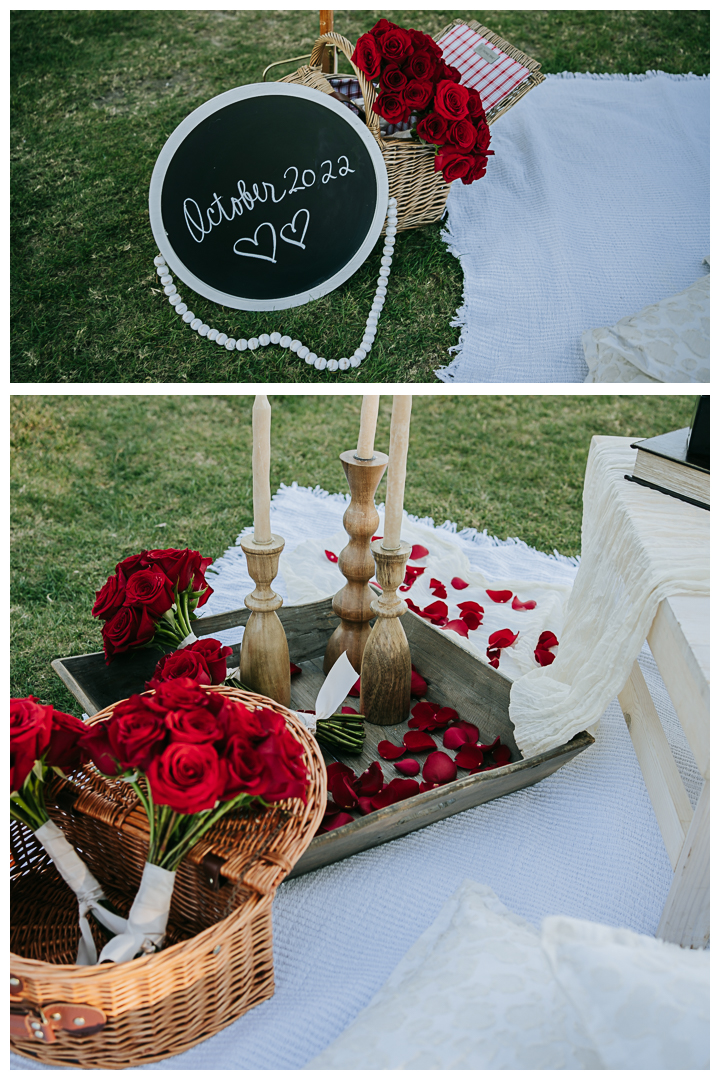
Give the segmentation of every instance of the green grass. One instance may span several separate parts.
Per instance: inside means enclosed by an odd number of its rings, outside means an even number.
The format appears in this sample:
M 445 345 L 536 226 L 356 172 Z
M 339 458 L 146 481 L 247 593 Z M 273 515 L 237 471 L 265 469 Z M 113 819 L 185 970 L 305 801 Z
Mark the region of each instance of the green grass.
M 460 264 L 445 250 L 439 223 L 399 235 L 388 297 L 376 346 L 361 368 L 344 374 L 314 371 L 282 349 L 230 354 L 191 334 L 152 290 L 154 246 L 148 220 L 147 193 L 155 158 L 177 124 L 203 101 L 231 87 L 259 80 L 264 67 L 272 61 L 309 52 L 317 33 L 316 11 L 71 11 L 40 10 L 11 12 L 12 312 L 11 378 L 19 382 L 240 382 L 434 381 L 434 369 L 447 363 L 459 332 L 448 325 L 462 298 Z M 433 34 L 455 17 L 476 18 L 542 62 L 544 70 L 709 72 L 709 11 L 442 11 L 337 11 L 335 28 L 353 41 L 382 15 Z M 329 355 L 342 356 L 359 342 L 373 293 L 379 258 L 377 250 L 345 285 L 319 301 L 282 314 L 282 327 Z M 223 310 L 183 288 L 197 314 L 239 337 L 274 330 L 278 317 Z
M 120 559 L 145 547 L 191 547 L 217 559 L 252 520 L 251 441 L 251 396 L 17 396 L 12 399 L 11 693 L 20 697 L 32 693 L 72 712 L 77 707 L 49 667 L 53 658 L 101 649 L 100 624 L 89 615 L 95 594 Z M 456 396 L 440 394 L 414 397 L 405 504 L 409 512 L 484 530 L 501 538 L 518 537 L 540 550 L 579 555 L 584 470 L 591 436 L 597 434 L 647 437 L 690 424 L 694 398 L 671 396 Z M 334 492 L 348 490 L 338 457 L 357 437 L 360 407 L 359 396 L 272 396 L 272 489 L 293 482 Z M 391 399 L 382 396 L 376 446 L 388 448 Z M 384 501 L 385 481 L 381 483 L 376 501 Z

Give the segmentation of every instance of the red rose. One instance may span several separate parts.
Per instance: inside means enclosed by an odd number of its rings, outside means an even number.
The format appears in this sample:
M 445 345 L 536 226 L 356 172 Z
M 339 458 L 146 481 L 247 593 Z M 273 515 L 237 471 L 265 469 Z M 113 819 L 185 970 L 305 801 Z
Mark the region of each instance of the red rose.
M 441 148 L 436 155 L 434 166 L 436 171 L 442 171 L 444 180 L 449 183 L 466 175 L 472 164 L 472 159 L 454 147 L 448 145 Z
M 188 646 L 163 656 L 158 663 L 152 677 L 145 685 L 146 690 L 156 688 L 165 682 L 181 678 L 186 678 L 203 685 L 209 685 L 216 681 L 212 677 L 204 657 Z
M 72 769 L 80 763 L 81 751 L 79 739 L 88 731 L 86 725 L 79 719 L 69 714 L 53 711 L 51 736 L 48 750 L 45 759 L 47 764 L 64 772 Z
M 380 40 L 389 29 L 399 29 L 398 25 L 384 18 L 381 18 L 369 32 L 376 40 Z
M 117 707 L 107 725 L 107 734 L 113 757 L 119 762 L 122 768 L 140 769 L 145 770 L 155 754 L 157 754 L 167 740 L 167 731 L 160 717 L 146 707 L 145 701 L 137 694 Z
M 368 33 L 361 36 L 358 40 L 351 59 L 358 69 L 371 79 L 375 79 L 380 74 L 382 58 L 378 44 L 373 35 Z
M 197 744 L 214 743 L 220 740 L 224 733 L 223 723 L 206 708 L 195 708 L 170 711 L 165 716 L 165 726 L 170 735 L 172 742 Z
M 148 643 L 153 637 L 155 633 L 155 623 L 145 608 L 124 607 L 105 623 L 102 629 L 103 644 L 107 663 L 109 663 L 114 655 L 128 651 L 131 647 Z
M 485 121 L 481 120 L 479 123 L 476 121 L 475 153 L 481 153 L 487 150 L 489 146 L 491 138 L 489 127 Z
M 178 679 L 163 683 L 152 697 L 148 696 L 142 699 L 152 711 L 162 715 L 167 711 L 180 709 L 209 708 L 216 716 L 221 709 L 225 699 L 218 694 L 208 694 L 196 683 L 188 678 L 178 678 Z
M 216 685 L 223 683 L 227 675 L 227 658 L 232 655 L 232 647 L 224 646 L 216 639 L 205 637 L 193 643 L 186 648 L 201 657 L 210 675 L 211 682 Z
M 105 584 L 96 594 L 96 600 L 92 610 L 92 616 L 104 619 L 110 618 L 123 606 L 125 599 L 125 588 L 117 574 L 108 578 Z
M 441 61 L 436 72 L 436 79 L 439 83 L 440 80 L 448 80 L 456 84 L 461 82 L 462 76 L 458 69 L 449 65 L 443 61 Z
M 388 123 L 395 124 L 404 123 L 409 119 L 410 113 L 410 109 L 405 103 L 401 94 L 385 92 L 380 94 L 373 105 L 373 111 L 388 121 Z
M 129 579 L 126 590 L 126 605 L 141 605 L 155 619 L 159 619 L 165 612 L 170 610 L 175 600 L 172 581 L 159 568 L 139 570 Z
M 52 729 L 53 706 L 41 705 L 35 697 L 29 697 L 25 699 L 10 699 L 10 711 L 11 793 L 19 791 L 30 773 L 36 760 L 40 759 L 48 748 Z
M 468 112 L 467 106 L 468 96 L 468 89 L 444 78 L 437 86 L 434 103 L 434 110 L 450 121 L 460 120 L 467 116 Z
M 116 572 L 123 587 L 131 576 L 140 569 L 145 569 L 148 565 L 146 558 L 147 552 L 143 551 L 138 554 L 129 556 L 116 565 Z
M 435 59 L 442 60 L 442 51 L 439 46 L 431 36 L 417 30 L 411 29 L 409 32 L 412 38 L 414 51 L 413 56 L 418 54 L 423 51 L 429 52 Z
M 476 120 L 480 118 L 485 120 L 485 111 L 483 107 L 481 98 L 477 90 L 473 88 L 468 88 L 468 113 L 472 118 Z
M 471 160 L 471 165 L 469 170 L 462 178 L 463 184 L 468 185 L 481 178 L 485 175 L 487 167 L 488 160 L 487 156 L 483 154 L 475 155 Z
M 436 113 L 431 113 L 419 122 L 417 126 L 417 133 L 425 142 L 442 145 L 446 140 L 448 128 L 448 123 L 445 118 Z
M 409 56 L 412 50 L 412 38 L 409 32 L 399 27 L 395 27 L 387 30 L 378 41 L 382 55 L 388 61 L 399 62 Z
M 80 740 L 81 759 L 84 763 L 92 762 L 101 773 L 108 776 L 115 776 L 119 771 L 116 759 L 115 751 L 108 738 L 107 722 L 101 722 L 87 729 Z
M 403 72 L 397 65 L 393 64 L 387 66 L 383 72 L 381 80 L 381 91 L 399 92 L 405 88 L 408 82 L 407 76 Z
M 185 592 L 192 584 L 192 591 L 197 592 L 207 590 L 200 599 L 197 606 L 201 606 L 206 603 L 213 591 L 209 586 L 204 576 L 205 572 L 212 561 L 211 558 L 203 558 L 199 552 L 188 549 L 163 549 L 150 551 L 146 553 L 148 561 L 154 568 L 159 568 L 170 580 L 178 592 Z
M 451 145 L 462 150 L 467 151 L 472 150 L 475 144 L 476 136 L 476 130 L 471 120 L 468 118 L 457 121 L 449 126 L 447 142 Z
M 433 92 L 433 83 L 428 79 L 417 79 L 406 86 L 404 93 L 404 100 L 411 110 L 415 111 L 419 111 L 425 108 L 431 100 Z
M 154 803 L 169 806 L 175 813 L 190 814 L 214 808 L 223 789 L 225 780 L 225 766 L 212 745 L 172 742 L 162 753 L 151 761 L 146 772 Z
M 411 57 L 406 61 L 404 69 L 406 74 L 412 79 L 421 80 L 433 80 L 438 65 L 435 57 L 429 51 L 421 50 L 413 53 Z
M 221 698 L 222 708 L 217 718 L 222 723 L 226 739 L 238 734 L 250 739 L 261 739 L 264 735 L 264 729 L 261 710 L 251 709 L 239 702 L 230 698 Z M 220 695 L 213 694 L 212 697 L 220 697 Z
M 282 717 L 268 709 L 255 710 L 255 719 L 261 726 L 261 736 L 249 737 L 246 732 L 238 731 L 229 738 L 224 750 L 223 755 L 227 768 L 227 778 L 224 796 L 229 798 L 242 792 L 246 792 L 269 802 L 287 798 L 304 798 L 307 785 L 307 775 L 301 746 L 289 732 Z

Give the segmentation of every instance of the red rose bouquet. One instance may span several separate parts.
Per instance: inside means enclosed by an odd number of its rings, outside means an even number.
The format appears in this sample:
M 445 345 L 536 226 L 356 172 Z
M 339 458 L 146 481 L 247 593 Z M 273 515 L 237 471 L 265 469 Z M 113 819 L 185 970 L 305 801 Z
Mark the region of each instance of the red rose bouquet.
M 351 61 L 371 80 L 378 80 L 378 96 L 372 109 L 390 124 L 401 124 L 413 121 L 413 137 L 436 147 L 435 171 L 441 171 L 447 183 L 460 178 L 464 184 L 470 184 L 485 175 L 489 155 L 490 133 L 481 99 L 476 89 L 462 86 L 460 72 L 445 62 L 440 48 L 430 36 L 412 29 L 406 30 L 382 18 L 371 30 L 358 39 Z
M 211 560 L 192 550 L 166 549 L 142 552 L 124 559 L 116 566 L 116 572 L 97 593 L 92 615 L 104 620 L 102 632 L 105 655 L 108 663 L 119 653 L 151 644 L 176 646 L 187 640 L 194 640 L 191 624 L 196 618 L 195 609 L 204 605 L 213 593 L 204 576 Z
M 265 707 L 250 707 L 215 692 L 208 692 L 190 679 L 182 678 L 160 684 L 155 694 L 135 695 L 115 708 L 110 718 L 88 729 L 81 743 L 85 754 L 103 774 L 122 777 L 133 787 L 147 815 L 150 828 L 149 851 L 139 890 L 129 915 L 126 933 L 108 942 L 99 960 L 125 961 L 142 952 L 152 952 L 162 946 L 177 867 L 197 841 L 224 815 L 256 801 L 264 805 L 291 798 L 305 799 L 308 779 L 301 746 L 288 730 L 283 716 Z
M 78 897 L 80 933 L 77 963 L 83 965 L 96 964 L 97 953 L 87 917 L 90 911 L 102 925 L 113 933 L 120 933 L 125 927 L 125 920 L 109 908 L 101 886 L 55 824 L 49 818 L 45 803 L 44 788 L 53 771 L 63 776 L 79 764 L 81 759 L 80 740 L 87 730 L 86 726 L 74 716 L 57 711 L 50 705 L 41 705 L 35 697 L 10 700 L 10 817 L 23 823 L 33 832 L 52 859 L 58 871 Z

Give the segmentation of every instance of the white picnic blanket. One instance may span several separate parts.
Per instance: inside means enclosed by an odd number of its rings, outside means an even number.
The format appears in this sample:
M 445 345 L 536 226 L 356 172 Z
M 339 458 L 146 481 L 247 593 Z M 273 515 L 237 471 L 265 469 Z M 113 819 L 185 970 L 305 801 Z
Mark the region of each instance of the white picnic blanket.
M 709 251 L 709 78 L 649 71 L 646 75 L 549 75 L 492 126 L 492 156 L 485 178 L 468 187 L 456 180 L 449 195 L 446 238 L 451 251 L 460 259 L 464 276 L 464 300 L 453 325 L 462 327 L 456 357 L 436 374 L 445 382 L 583 382 L 588 373 L 580 337 L 585 330 L 606 326 L 683 290 L 704 274 L 702 261 Z
M 449 818 L 400 839 L 280 885 L 274 902 L 273 917 L 276 992 L 273 997 L 203 1044 L 149 1069 L 300 1069 L 319 1054 L 354 1020 L 467 877 L 489 886 L 509 909 L 538 928 L 545 916 L 564 915 L 654 935 L 673 875 L 617 700 L 604 714 L 594 745 L 540 784 Z M 541 553 L 516 540 L 503 541 L 448 523 L 436 528 L 428 518 L 422 525 L 428 538 L 457 546 L 458 557 L 490 581 L 505 579 L 570 587 L 578 567 L 573 560 Z M 293 487 L 282 487 L 271 503 L 272 530 L 286 538 L 286 560 L 305 541 L 339 534 L 347 497 Z M 674 710 L 647 649 L 639 659 L 694 807 L 702 784 Z M 239 607 L 252 586 L 241 549 L 235 545 L 216 562 L 215 593 L 203 611 L 212 614 Z M 12 1056 L 11 1069 L 41 1068 L 28 1060 Z M 287 586 L 281 573 L 274 586 L 287 597 Z M 239 640 L 237 630 L 220 634 L 227 643 Z

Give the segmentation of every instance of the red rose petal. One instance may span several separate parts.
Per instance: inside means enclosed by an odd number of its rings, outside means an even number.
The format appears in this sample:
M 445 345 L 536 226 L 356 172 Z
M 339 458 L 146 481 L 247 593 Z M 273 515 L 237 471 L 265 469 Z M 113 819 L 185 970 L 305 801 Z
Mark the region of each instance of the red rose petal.
M 458 749 L 470 741 L 468 734 L 456 726 L 452 726 L 445 731 L 443 738 L 443 746 L 448 749 L 454 750 Z
M 505 603 L 513 598 L 513 592 L 510 590 L 486 590 L 487 595 L 496 603 Z
M 468 735 L 468 741 L 471 743 L 477 743 L 479 736 L 479 730 L 476 725 L 475 725 L 463 720 L 458 720 L 454 726 L 459 728 Z
M 439 709 L 435 717 L 435 724 L 440 725 L 459 719 L 459 715 L 455 709 L 446 706 Z
M 357 681 L 348 693 L 348 696 L 359 697 L 360 695 L 360 680 L 359 677 Z
M 385 760 L 395 760 L 401 758 L 405 752 L 406 747 L 402 746 L 399 747 L 387 740 L 383 740 L 378 743 L 377 750 L 379 756 Z
M 473 611 L 480 615 L 484 614 L 484 609 L 477 601 L 464 601 L 457 605 L 462 612 Z
M 418 698 L 424 697 L 427 691 L 427 683 L 417 671 L 413 668 L 411 672 L 411 697 Z
M 481 617 L 478 613 L 471 611 L 466 611 L 461 614 L 461 619 L 467 626 L 468 630 L 473 631 L 479 627 L 482 621 Z
M 332 552 L 326 549 L 325 553 L 328 560 L 334 563 L 338 563 L 338 556 Z
M 374 809 L 380 809 L 414 795 L 419 792 L 419 784 L 416 780 L 409 779 L 394 778 L 378 795 L 372 797 L 371 802 Z
M 499 650 L 491 650 L 487 650 L 488 661 L 490 666 L 496 669 L 499 667 Z
M 511 755 L 510 748 L 500 742 L 500 738 L 498 735 L 492 744 L 480 746 L 480 749 L 485 753 L 485 766 L 499 767 L 510 762 Z
M 461 619 L 448 621 L 442 629 L 451 630 L 457 633 L 464 638 L 468 638 L 468 625 Z
M 440 600 L 438 600 L 425 607 L 422 611 L 422 615 L 430 619 L 448 615 L 448 605 Z
M 357 710 L 354 709 L 348 706 L 341 707 L 341 714 L 357 715 Z
M 441 616 L 441 617 L 430 619 L 431 624 L 440 628 L 444 628 L 449 624 L 449 619 L 445 616 Z
M 412 562 L 426 557 L 429 553 L 428 549 L 418 543 L 412 546 L 411 554 L 409 558 Z
M 546 649 L 543 649 L 539 646 L 534 649 L 534 656 L 538 664 L 542 667 L 548 666 L 552 664 L 556 657 L 553 653 Z
M 342 808 L 335 803 L 330 799 L 328 799 L 326 805 L 325 812 L 325 816 L 329 816 L 338 813 L 342 811 Z
M 431 589 L 431 594 L 439 599 L 443 600 L 447 599 L 447 592 L 444 586 L 441 586 Z
M 417 577 L 421 576 L 425 572 L 425 568 L 421 567 L 414 567 L 407 564 L 405 571 L 403 585 L 409 588 L 413 584 Z
M 302 668 L 298 665 L 291 662 L 290 665 L 290 673 L 291 677 L 302 674 Z
M 478 746 L 473 746 L 468 744 L 460 749 L 455 758 L 455 764 L 459 767 L 470 770 L 478 768 L 483 762 L 484 754 L 482 749 Z
M 345 809 L 350 809 L 358 805 L 358 798 L 357 794 L 353 788 L 350 778 L 346 775 L 338 775 L 329 786 L 330 791 L 334 802 Z
M 428 782 L 435 783 L 446 783 L 455 779 L 457 775 L 457 767 L 454 762 L 447 754 L 442 751 L 436 750 L 427 757 L 423 770 L 423 779 Z
M 407 731 L 403 738 L 404 748 L 412 752 L 422 752 L 426 750 L 435 750 L 437 749 L 434 741 L 431 736 L 424 731 Z
M 354 821 L 354 817 L 346 812 L 342 812 L 324 818 L 320 826 L 317 831 L 317 835 L 325 833 L 341 827 Z
M 373 812 L 375 809 L 372 804 L 372 798 L 367 796 L 361 796 L 358 801 L 358 807 L 362 815 L 366 815 Z
M 501 745 L 494 753 L 494 757 L 496 762 L 500 767 L 510 763 L 511 755 L 511 751 L 507 746 Z
M 553 632 L 549 631 L 545 631 L 540 634 L 538 641 L 538 646 L 547 649 L 557 646 L 559 643 L 557 638 Z
M 470 586 L 469 584 L 462 579 L 458 577 L 453 577 L 451 580 L 451 584 L 454 589 L 458 590 L 462 590 Z
M 491 634 L 488 639 L 488 647 L 494 649 L 501 649 L 506 648 L 513 644 L 519 635 L 519 632 L 514 633 L 509 629 L 505 628 L 497 631 Z
M 378 761 L 374 761 L 364 773 L 355 782 L 352 786 L 357 796 L 373 796 L 382 790 L 384 779 L 381 767 Z
M 405 775 L 408 776 L 415 776 L 420 770 L 420 766 L 419 762 L 411 758 L 407 758 L 395 762 L 395 768 Z
M 356 778 L 354 771 L 346 765 L 340 762 L 333 762 L 326 766 L 327 779 L 328 787 L 338 775 L 347 775 L 354 781 Z
M 518 596 L 514 596 L 512 602 L 512 609 L 517 611 L 522 610 L 533 610 L 537 605 L 537 601 L 531 600 L 524 602 L 520 601 Z
M 379 535 L 378 535 L 371 537 L 371 541 L 373 542 L 377 540 L 383 539 L 383 537 Z
M 411 710 L 411 720 L 408 725 L 411 727 L 418 727 L 420 722 L 427 720 L 433 720 L 436 714 L 439 710 L 439 705 L 430 702 L 424 701 L 416 703 Z M 412 720 L 417 721 L 412 724 Z
M 410 610 L 421 617 L 422 617 L 422 609 L 418 606 L 409 598 L 405 600 L 405 602 Z
M 421 782 L 419 788 L 419 792 L 422 793 L 426 791 L 433 790 L 439 785 L 433 783 L 425 782 Z

